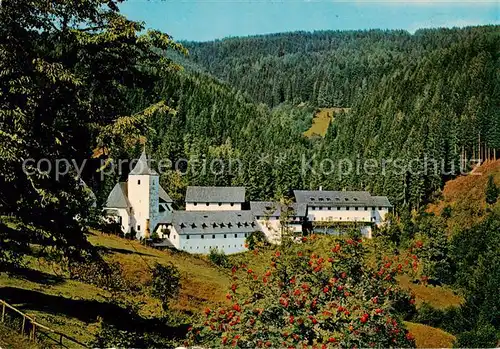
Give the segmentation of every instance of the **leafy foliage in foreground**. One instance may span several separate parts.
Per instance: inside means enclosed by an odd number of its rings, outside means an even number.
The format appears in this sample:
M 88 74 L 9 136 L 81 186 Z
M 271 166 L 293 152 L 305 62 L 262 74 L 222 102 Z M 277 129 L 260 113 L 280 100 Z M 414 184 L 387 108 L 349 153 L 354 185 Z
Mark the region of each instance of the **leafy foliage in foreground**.
M 285 243 L 273 255 L 266 271 L 261 276 L 243 264 L 239 271 L 233 267 L 233 284 L 227 296 L 230 305 L 215 309 L 205 309 L 205 321 L 191 328 L 187 344 L 198 344 L 215 347 L 227 345 L 242 347 L 296 347 L 300 345 L 310 346 L 365 347 L 381 346 L 386 347 L 414 347 L 413 336 L 404 329 L 400 312 L 413 308 L 414 300 L 397 287 L 394 275 L 411 268 L 409 256 L 396 256 L 382 260 L 373 269 L 366 266 L 364 261 L 365 249 L 361 240 L 353 239 L 339 240 L 326 257 L 307 252 L 308 238 L 303 238 L 303 244 Z
M 51 252 L 72 259 L 85 254 L 90 248 L 83 233 L 93 200 L 81 179 L 78 172 L 90 157 L 95 146 L 123 145 L 123 137 L 131 132 L 144 132 L 147 117 L 157 113 L 167 113 L 173 111 L 163 101 L 157 100 L 139 112 L 133 111 L 130 102 L 126 97 L 128 90 L 145 88 L 162 78 L 166 72 L 179 68 L 162 55 L 162 50 L 185 51 L 167 35 L 156 31 L 142 32 L 144 28 L 142 24 L 128 20 L 120 14 L 116 0 L 61 1 L 3 0 L 0 9 L 0 36 L 2 40 L 0 48 L 0 172 L 0 217 L 8 216 L 14 221 L 16 230 L 0 221 L 0 235 L 2 243 L 0 255 L 0 268 L 27 252 L 28 243 L 40 244 Z M 84 180 L 95 169 L 88 165 Z M 18 253 L 6 253 L 2 251 L 13 251 Z

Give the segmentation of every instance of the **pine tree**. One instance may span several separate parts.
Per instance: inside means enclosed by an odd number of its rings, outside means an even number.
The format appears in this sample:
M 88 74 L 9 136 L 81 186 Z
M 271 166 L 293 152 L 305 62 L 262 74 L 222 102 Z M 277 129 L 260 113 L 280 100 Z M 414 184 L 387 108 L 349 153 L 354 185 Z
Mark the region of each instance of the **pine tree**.
M 496 185 L 494 181 L 494 178 L 491 174 L 488 179 L 488 182 L 486 188 L 486 202 L 491 205 L 495 204 L 498 198 L 499 194 L 499 189 Z

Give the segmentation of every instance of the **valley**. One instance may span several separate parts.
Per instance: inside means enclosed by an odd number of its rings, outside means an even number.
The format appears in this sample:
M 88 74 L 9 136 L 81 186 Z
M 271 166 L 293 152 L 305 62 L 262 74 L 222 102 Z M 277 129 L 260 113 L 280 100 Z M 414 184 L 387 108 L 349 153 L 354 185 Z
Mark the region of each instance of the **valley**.
M 500 27 L 497 23 L 448 28 L 394 29 L 317 30 L 228 37 L 206 41 L 178 40 L 146 21 L 125 16 L 121 1 L 54 2 L 5 0 L 0 7 L 2 41 L 0 53 L 0 298 L 44 325 L 90 347 L 161 348 L 191 347 L 292 348 L 390 348 L 497 347 L 500 339 L 500 89 Z M 1 348 L 48 348 L 60 346 L 61 336 L 38 329 L 33 342 L 24 315 L 3 307 L 0 328 Z M 141 6 L 180 6 L 175 2 L 152 2 Z M 160 22 L 176 27 L 177 19 Z

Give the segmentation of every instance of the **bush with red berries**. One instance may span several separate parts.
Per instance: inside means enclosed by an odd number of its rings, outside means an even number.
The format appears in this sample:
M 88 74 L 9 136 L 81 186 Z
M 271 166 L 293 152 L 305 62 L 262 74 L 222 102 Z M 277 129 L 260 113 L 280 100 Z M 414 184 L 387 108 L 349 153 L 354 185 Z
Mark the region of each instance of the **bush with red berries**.
M 216 309 L 206 309 L 201 323 L 190 328 L 186 345 L 201 345 L 209 347 L 231 346 L 236 347 L 284 347 L 288 348 L 307 347 L 325 348 L 330 347 L 415 347 L 413 336 L 404 327 L 401 316 L 397 309 L 398 303 L 405 302 L 411 307 L 414 300 L 398 288 L 394 277 L 399 273 L 410 270 L 415 266 L 416 260 L 408 260 L 400 256 L 386 258 L 375 263 L 365 263 L 365 249 L 361 240 L 349 238 L 335 242 L 328 255 L 322 256 L 308 251 L 308 239 L 301 244 L 284 244 L 271 256 L 267 270 L 260 274 L 246 267 L 233 268 L 233 283 L 227 296 L 229 305 Z

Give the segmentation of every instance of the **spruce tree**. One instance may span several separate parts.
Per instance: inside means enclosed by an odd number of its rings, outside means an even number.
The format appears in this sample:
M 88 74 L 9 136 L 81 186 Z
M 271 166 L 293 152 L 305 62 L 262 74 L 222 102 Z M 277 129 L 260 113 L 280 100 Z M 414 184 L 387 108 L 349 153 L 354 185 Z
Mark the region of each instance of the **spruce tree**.
M 491 174 L 488 179 L 488 182 L 486 188 L 486 202 L 491 205 L 495 204 L 498 198 L 499 193 L 499 189 L 496 185 L 494 181 L 494 178 Z

